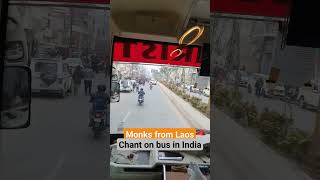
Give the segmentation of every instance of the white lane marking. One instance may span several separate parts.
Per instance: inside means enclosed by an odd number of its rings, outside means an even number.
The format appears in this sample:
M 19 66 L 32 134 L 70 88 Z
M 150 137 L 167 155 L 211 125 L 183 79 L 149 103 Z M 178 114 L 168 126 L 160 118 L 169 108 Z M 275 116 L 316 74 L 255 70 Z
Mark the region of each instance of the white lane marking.
M 132 111 L 128 111 L 126 115 L 120 122 L 118 126 L 118 131 L 123 131 L 124 125 L 128 117 L 130 116 L 131 112 Z
M 45 180 L 54 180 L 57 176 L 58 173 L 62 167 L 65 160 L 65 155 L 64 153 L 60 155 L 56 165 L 55 166 L 51 172 L 52 173 L 49 173 L 47 177 L 46 176 Z

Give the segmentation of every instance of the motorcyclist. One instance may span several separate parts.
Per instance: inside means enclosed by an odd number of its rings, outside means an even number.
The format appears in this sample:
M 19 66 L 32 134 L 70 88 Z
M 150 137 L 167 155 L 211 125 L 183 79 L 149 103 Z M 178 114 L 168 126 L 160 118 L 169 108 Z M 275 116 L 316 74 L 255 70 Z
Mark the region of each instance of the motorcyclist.
M 148 83 L 150 84 L 150 90 L 152 90 L 153 84 L 152 86 L 152 82 Z
M 107 107 L 108 102 L 109 104 L 109 99 L 105 91 L 106 91 L 106 86 L 104 85 L 98 85 L 97 87 L 98 91 L 95 94 L 91 95 L 90 101 L 88 102 L 92 103 L 92 106 L 89 113 L 89 126 L 90 128 L 93 124 L 93 120 L 92 116 L 94 115 L 93 113 L 98 110 L 105 111 Z M 109 127 L 109 123 L 107 121 L 107 114 L 105 117 L 105 121 L 104 123 L 105 127 Z
M 144 90 L 143 89 L 142 87 L 138 93 L 139 97 L 143 97 L 145 94 Z

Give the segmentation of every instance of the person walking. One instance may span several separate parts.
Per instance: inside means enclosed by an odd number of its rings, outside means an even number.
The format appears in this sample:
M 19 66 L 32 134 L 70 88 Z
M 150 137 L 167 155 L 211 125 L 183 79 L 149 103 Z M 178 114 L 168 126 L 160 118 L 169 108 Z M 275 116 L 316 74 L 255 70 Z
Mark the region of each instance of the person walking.
M 74 96 L 77 96 L 78 94 L 78 90 L 81 84 L 81 82 L 83 78 L 83 73 L 80 66 L 77 66 L 76 69 L 75 69 L 72 77 L 73 81 L 73 88 Z
M 255 89 L 256 89 L 255 93 L 257 97 L 260 97 L 261 93 L 262 85 L 263 85 L 263 81 L 260 77 L 256 82 L 255 85 Z
M 85 71 L 84 83 L 85 87 L 85 95 L 87 96 L 89 92 L 89 95 L 91 95 L 92 83 L 95 75 L 94 74 L 93 70 L 91 68 L 87 68 Z

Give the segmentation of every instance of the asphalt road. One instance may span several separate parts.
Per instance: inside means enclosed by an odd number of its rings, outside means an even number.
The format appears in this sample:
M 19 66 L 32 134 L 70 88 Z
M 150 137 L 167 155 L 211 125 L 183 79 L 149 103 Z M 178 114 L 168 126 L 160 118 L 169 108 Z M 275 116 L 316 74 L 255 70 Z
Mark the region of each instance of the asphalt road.
M 138 105 L 138 96 L 137 92 L 121 93 L 120 102 L 111 104 L 111 119 L 110 117 L 111 124 L 110 133 L 116 133 L 122 131 L 122 129 L 126 127 L 130 127 L 135 128 L 135 127 L 154 128 L 176 128 L 191 127 L 184 119 L 181 114 L 174 106 L 160 88 L 159 85 L 155 85 L 151 91 L 148 85 L 143 86 L 145 93 L 145 101 L 142 106 Z
M 255 135 L 250 133 L 239 125 L 236 122 L 221 111 L 215 108 L 213 131 L 215 135 L 212 141 L 214 143 L 213 156 L 211 156 L 214 163 L 213 179 L 234 180 L 311 180 L 301 169 L 299 166 L 283 157 L 263 143 Z
M 1 180 L 19 180 L 23 179 L 46 180 L 66 180 L 75 179 L 79 180 L 98 179 L 106 179 L 106 136 L 103 136 L 98 139 L 94 139 L 91 130 L 87 127 L 88 123 L 88 112 L 89 106 L 88 99 L 90 98 L 82 95 L 78 97 L 70 96 L 64 99 L 56 98 L 33 98 L 32 103 L 31 125 L 29 128 L 20 130 L 2 130 L 0 135 L 1 151 L 0 170 Z

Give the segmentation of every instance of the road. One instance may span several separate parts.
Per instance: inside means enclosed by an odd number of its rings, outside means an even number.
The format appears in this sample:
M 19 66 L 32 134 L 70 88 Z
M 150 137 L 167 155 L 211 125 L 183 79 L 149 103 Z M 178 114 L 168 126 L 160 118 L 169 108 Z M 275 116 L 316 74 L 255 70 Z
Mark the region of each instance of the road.
M 0 168 L 1 180 L 41 179 L 42 180 L 66 180 L 75 179 L 79 180 L 98 179 L 106 179 L 107 176 L 106 171 L 106 136 L 103 136 L 98 139 L 94 139 L 91 131 L 88 127 L 88 113 L 89 105 L 88 101 L 89 97 L 82 95 L 78 97 L 70 96 L 64 99 L 56 98 L 33 98 L 32 103 L 31 125 L 29 128 L 20 130 L 2 130 L 1 144 L 2 148 L 0 164 Z M 80 89 L 82 93 L 83 89 Z
M 145 93 L 145 101 L 143 105 L 139 107 L 137 100 L 138 96 L 137 92 L 121 93 L 121 99 L 119 103 L 111 103 L 111 124 L 110 133 L 116 133 L 123 130 L 121 128 L 130 127 L 139 127 L 162 128 L 168 127 L 171 128 L 176 128 L 191 127 L 184 119 L 180 112 L 176 109 L 172 103 L 158 85 L 155 85 L 151 91 L 148 85 L 143 86 Z
M 213 131 L 215 135 L 213 139 L 214 145 L 213 154 L 212 158 L 214 162 L 214 166 L 213 179 L 234 180 L 311 180 L 297 165 L 282 157 L 281 156 L 259 140 L 255 135 L 249 133 L 229 117 L 219 110 L 214 107 L 214 120 Z

